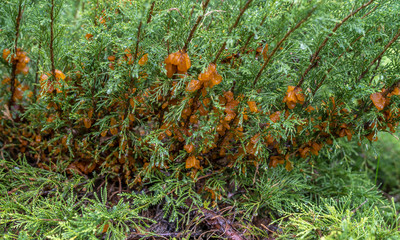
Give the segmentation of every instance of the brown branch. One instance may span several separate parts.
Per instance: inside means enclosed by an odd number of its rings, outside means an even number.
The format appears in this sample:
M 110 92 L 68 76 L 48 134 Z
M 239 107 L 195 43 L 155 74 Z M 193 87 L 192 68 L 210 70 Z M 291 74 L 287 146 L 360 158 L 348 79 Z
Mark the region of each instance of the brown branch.
M 353 214 L 357 212 L 356 211 L 362 207 L 363 205 L 367 203 L 368 199 L 367 199 L 362 203 L 358 206 L 358 207 L 351 211 Z M 343 217 L 342 220 L 343 222 L 347 217 L 347 215 Z M 350 217 L 351 218 L 353 215 Z
M 60 222 L 64 222 L 67 220 L 55 219 L 38 219 L 42 221 L 47 221 Z
M 192 7 L 189 17 L 189 21 L 190 21 L 194 11 L 195 3 Z M 196 3 L 198 3 L 198 0 L 196 0 Z
M 55 70 L 54 53 L 54 49 L 53 45 L 54 39 L 54 0 L 51 1 L 50 19 L 50 53 L 51 67 L 51 71 L 54 78 L 55 78 Z
M 255 35 L 254 33 L 251 33 L 248 37 L 244 45 L 240 51 L 242 54 L 243 54 L 248 45 L 249 45 L 250 41 Z
M 242 53 L 243 54 L 248 45 L 249 45 L 250 41 L 255 35 L 254 33 L 251 33 L 248 37 L 243 47 L 237 52 L 236 56 L 240 57 L 240 53 Z M 236 80 L 234 80 L 230 91 L 233 92 L 236 86 Z M 267 15 L 265 15 L 262 20 L 260 24 L 260 28 L 263 25 L 267 17 Z M 234 58 L 232 58 L 231 68 L 233 67 L 235 60 L 234 62 Z M 240 60 L 239 58 L 239 62 L 240 64 Z
M 361 39 L 364 35 L 361 35 L 353 41 L 346 49 L 335 61 L 333 64 L 334 65 L 338 62 L 345 53 L 349 51 L 352 45 L 354 45 L 354 43 Z M 313 91 L 312 94 L 314 96 L 316 92 L 322 85 L 326 79 L 329 73 L 333 70 L 333 66 L 331 67 L 330 67 L 324 76 L 321 81 Z M 366 34 L 372 30 L 372 28 L 371 28 L 364 34 Z M 305 105 L 307 105 L 306 103 Z
M 245 43 L 245 44 L 240 51 L 242 53 L 244 53 L 245 50 L 249 44 L 251 39 L 256 35 L 253 33 L 251 33 L 248 37 Z M 267 15 L 265 15 L 260 24 L 261 27 L 264 23 L 267 17 Z
M 234 28 L 236 28 L 240 20 L 240 19 L 244 13 L 248 8 L 252 0 L 248 0 L 244 6 L 241 10 L 237 18 L 236 19 L 235 23 L 231 26 L 228 32 L 228 35 L 232 32 Z M 217 54 L 213 62 L 215 64 L 218 60 L 218 59 L 222 52 L 225 48 L 226 44 L 226 40 L 222 45 Z
M 260 77 L 263 71 L 270 61 L 276 52 L 285 40 L 298 28 L 308 19 L 315 10 L 316 8 L 314 7 L 307 15 L 285 34 L 285 35 L 278 43 L 273 50 L 270 55 L 268 55 L 263 65 L 259 71 L 253 83 L 253 85 L 255 85 Z
M 248 0 L 245 5 L 240 12 L 233 26 L 229 29 L 229 33 L 231 33 L 234 28 L 236 28 L 240 20 L 240 19 L 249 6 L 252 1 L 253 0 Z
M 312 68 L 316 66 L 316 62 L 318 58 L 318 56 L 321 51 L 326 44 L 330 37 L 349 19 L 357 13 L 362 9 L 366 7 L 371 4 L 374 0 L 370 0 L 370 1 L 361 6 L 342 20 L 341 22 L 336 24 L 331 33 L 329 33 L 327 37 L 324 40 L 319 46 L 317 50 L 313 55 L 309 65 L 308 67 L 302 75 L 300 80 L 298 84 L 297 83 L 297 87 L 300 87 L 304 81 L 305 77 Z
M 137 40 L 135 50 L 134 58 L 133 59 L 133 63 L 135 64 L 137 57 L 139 47 L 140 37 L 141 29 L 142 25 L 142 21 L 141 20 L 138 27 Z
M 149 11 L 148 20 L 147 18 L 147 23 L 150 23 L 152 18 L 153 10 L 155 5 L 155 1 L 153 1 Z
M 376 72 L 379 67 L 381 63 L 382 58 L 379 58 L 376 65 L 374 71 L 375 71 L 374 75 L 373 73 L 370 79 L 370 84 L 368 85 L 371 85 L 373 80 L 376 75 Z
M 188 48 L 188 46 L 198 26 L 203 18 L 204 17 L 204 12 L 203 14 L 203 15 L 199 16 L 198 17 L 195 24 L 192 28 L 190 33 L 187 39 L 183 48 L 183 49 L 185 52 Z M 205 0 L 205 2 L 203 4 L 203 13 L 207 7 L 210 1 L 211 0 Z
M 213 62 L 211 62 L 215 64 L 217 61 L 219 57 L 222 53 L 222 51 L 224 51 L 226 44 L 226 40 L 221 46 Z
M 11 60 L 12 62 L 11 80 L 10 81 L 11 86 L 10 88 L 11 94 L 10 99 L 8 105 L 10 110 L 14 100 L 15 85 L 16 75 L 16 69 L 17 63 Z M 21 0 L 18 9 L 18 15 L 16 19 L 16 27 L 15 25 L 16 31 L 14 45 L 14 56 L 16 56 L 18 47 L 17 49 L 19 35 L 20 29 L 20 24 L 22 16 L 23 11 L 22 9 Z
M 379 5 L 378 3 L 373 9 L 362 16 L 361 19 L 363 19 L 369 15 L 374 11 L 376 10 L 376 9 Z
M 171 18 L 169 16 L 169 19 L 167 29 L 167 34 L 165 35 L 169 35 L 170 29 Z M 171 54 L 170 53 L 170 51 L 169 38 L 167 40 L 167 55 Z
M 34 100 L 36 100 L 37 94 L 37 86 L 39 83 L 39 75 L 38 77 L 39 69 L 39 64 L 41 60 L 40 55 L 39 53 L 39 57 L 37 61 L 36 62 L 36 66 L 35 83 L 33 93 Z M 39 43 L 38 50 L 39 48 L 38 52 L 40 53 L 41 47 L 41 43 Z
M 391 45 L 399 38 L 400 34 L 400 27 L 396 35 L 389 41 L 381 52 L 367 67 L 362 73 L 359 77 L 358 80 L 359 81 L 368 73 L 369 69 L 375 62 L 379 60 Z

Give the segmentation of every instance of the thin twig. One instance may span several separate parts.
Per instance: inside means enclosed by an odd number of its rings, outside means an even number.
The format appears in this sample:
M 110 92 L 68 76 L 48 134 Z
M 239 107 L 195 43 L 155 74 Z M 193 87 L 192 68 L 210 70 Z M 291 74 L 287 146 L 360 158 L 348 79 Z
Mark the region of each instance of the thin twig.
M 203 16 L 205 17 L 215 12 L 219 12 L 217 13 L 221 12 L 225 12 L 227 11 L 219 10 L 213 10 L 208 12 Z
M 155 5 L 155 1 L 153 1 L 151 6 L 150 9 L 147 21 L 147 23 L 150 23 L 152 18 L 153 10 Z
M 359 77 L 358 80 L 359 81 L 368 73 L 369 69 L 375 62 L 379 60 L 391 45 L 399 38 L 400 34 L 400 27 L 396 35 L 389 41 L 381 52 L 367 67 L 362 73 Z
M 10 99 L 8 105 L 10 110 L 14 100 L 15 85 L 16 75 L 16 68 L 17 64 L 16 63 L 12 61 L 12 67 L 11 78 L 10 82 L 11 86 L 10 88 L 11 94 Z M 17 52 L 17 47 L 18 43 L 20 23 L 22 16 L 23 11 L 22 9 L 21 0 L 18 7 L 18 15 L 16 21 L 16 27 L 15 25 L 16 30 L 14 46 L 14 56 L 16 56 Z
M 249 6 L 252 1 L 253 0 L 248 0 L 245 5 L 240 12 L 233 26 L 231 26 L 230 30 L 229 28 L 229 33 L 231 33 L 234 28 L 236 28 L 240 20 L 240 19 Z
M 142 21 L 140 21 L 138 28 L 137 36 L 137 40 L 136 45 L 135 52 L 133 60 L 133 64 L 135 64 L 137 57 L 139 47 L 140 37 L 141 29 L 142 25 Z
M 255 79 L 254 80 L 253 85 L 257 85 L 256 84 L 261 75 L 263 71 L 270 61 L 276 52 L 285 40 L 297 29 L 308 19 L 315 10 L 316 8 L 314 7 L 307 15 L 285 34 L 285 36 L 280 40 L 271 53 L 271 54 L 268 55 L 263 65 L 259 71 Z
M 363 205 L 367 203 L 368 199 L 367 199 L 362 203 L 358 206 L 358 207 L 351 211 L 353 214 L 357 212 L 356 211 L 362 207 Z M 345 220 L 347 216 L 344 216 L 342 219 L 343 222 Z
M 242 47 L 240 52 L 243 53 L 244 53 L 245 50 L 249 44 L 251 39 L 255 36 L 255 35 L 254 31 L 253 33 L 251 33 L 248 37 L 244 46 Z M 262 20 L 260 24 L 260 28 L 263 25 L 267 17 L 267 15 L 265 15 Z
M 320 82 L 313 91 L 312 93 L 313 97 L 316 93 L 316 92 L 322 85 L 326 79 L 328 75 L 333 69 L 333 67 L 341 58 L 344 54 L 350 50 L 352 45 L 353 45 L 359 40 L 366 34 L 372 30 L 372 28 L 371 28 L 363 35 L 361 35 L 352 42 L 345 50 L 335 61 L 333 64 L 334 65 L 328 69 L 328 70 L 325 74 L 321 81 Z M 305 105 L 307 105 L 306 103 Z
M 253 31 L 248 37 L 243 47 L 237 52 L 236 56 L 238 56 L 240 57 L 240 53 L 242 53 L 242 55 L 249 44 L 251 40 L 255 35 L 255 34 Z M 236 79 L 235 81 L 234 79 L 233 84 L 230 90 L 233 93 L 236 86 Z M 265 15 L 262 20 L 260 24 L 260 28 L 263 25 L 267 17 L 267 15 Z M 234 62 L 234 58 L 232 58 L 231 68 L 233 67 L 235 60 Z M 240 63 L 240 59 L 239 60 L 239 65 Z
M 171 8 L 167 10 L 170 11 L 176 11 L 180 14 L 182 18 L 185 18 L 178 8 Z
M 379 5 L 378 3 L 373 9 L 362 16 L 361 19 L 363 19 L 369 15 L 374 11 L 376 10 L 376 9 Z
M 188 48 L 188 46 L 198 26 L 205 15 L 204 14 L 199 16 L 198 17 L 195 24 L 192 28 L 188 37 L 183 48 L 183 49 L 185 52 Z M 211 0 L 206 0 L 203 4 L 203 12 L 206 9 L 210 1 Z
M 64 222 L 67 220 L 55 219 L 40 219 L 38 220 L 45 221 L 49 221 L 60 222 Z
M 193 4 L 189 17 L 189 21 L 190 21 L 194 11 L 195 4 Z M 199 0 L 196 0 L 196 2 L 197 4 Z
M 55 77 L 55 70 L 54 53 L 53 43 L 54 41 L 54 0 L 51 1 L 50 19 L 50 54 L 51 66 L 51 70 L 53 77 L 54 79 Z
M 370 79 L 370 85 L 371 85 L 373 80 L 376 75 L 376 72 L 380 65 L 382 58 L 379 58 L 375 68 L 374 71 L 375 71 L 374 75 L 373 73 Z
M 40 53 L 39 55 L 38 60 L 36 62 L 36 68 L 35 79 L 35 83 L 33 91 L 33 97 L 35 101 L 37 98 L 37 86 L 39 82 L 39 76 L 38 78 L 39 68 L 39 64 L 41 60 L 40 55 Z M 41 48 L 41 43 L 39 43 L 38 49 L 39 54 L 40 52 Z
M 236 19 L 235 23 L 231 26 L 228 32 L 228 35 L 232 32 L 234 28 L 236 28 L 240 20 L 240 19 L 244 13 L 248 8 L 252 0 L 248 0 L 244 6 L 241 10 L 237 18 Z M 225 40 L 218 52 L 213 62 L 215 64 L 218 60 L 219 57 L 225 48 L 226 44 L 226 42 Z
M 374 0 L 370 0 L 370 1 L 361 6 L 357 9 L 351 13 L 346 17 L 339 23 L 336 24 L 331 33 L 329 33 L 327 37 L 324 40 L 319 46 L 315 53 L 313 54 L 312 58 L 308 67 L 302 75 L 298 84 L 297 83 L 297 87 L 300 87 L 304 81 L 305 77 L 310 70 L 314 67 L 316 66 L 316 62 L 319 54 L 330 38 L 345 22 L 357 13 L 362 9 L 366 7 L 371 4 Z
M 270 229 L 266 226 L 263 224 L 261 224 L 261 226 L 270 232 L 276 234 L 276 232 Z

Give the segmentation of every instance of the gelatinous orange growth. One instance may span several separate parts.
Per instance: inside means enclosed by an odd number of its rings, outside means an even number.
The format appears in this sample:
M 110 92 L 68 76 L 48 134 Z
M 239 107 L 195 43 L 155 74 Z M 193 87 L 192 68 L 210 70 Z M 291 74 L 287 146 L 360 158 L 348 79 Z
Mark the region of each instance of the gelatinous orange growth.
M 21 100 L 23 97 L 24 92 L 30 88 L 26 85 L 20 84 L 19 85 L 17 81 L 18 86 L 17 84 L 17 88 L 16 86 L 14 94 L 13 96 L 13 99 L 14 101 L 19 100 Z
M 107 60 L 108 58 L 108 61 L 112 62 L 115 61 L 116 57 L 113 55 L 109 56 L 108 56 Z
M 308 106 L 306 109 L 306 111 L 310 113 L 310 112 L 315 110 L 315 108 L 311 106 Z
M 7 59 L 9 56 L 11 52 L 10 50 L 6 48 L 6 49 L 3 50 L 3 55 L 2 56 L 5 61 L 9 61 Z
M 393 91 L 392 90 L 391 95 L 400 95 L 400 91 L 399 87 L 395 87 Z
M 279 164 L 283 164 L 284 162 L 284 158 L 281 156 L 271 156 L 270 158 L 269 167 L 273 167 L 274 168 Z
M 372 142 L 373 141 L 377 141 L 378 139 L 377 135 L 373 132 L 371 132 L 371 133 L 365 136 L 368 140 Z
M 185 50 L 180 50 L 176 52 L 169 54 L 167 58 L 166 58 L 164 62 L 166 65 L 165 64 L 165 68 L 167 71 L 167 77 L 170 78 L 176 73 L 186 73 L 187 71 L 191 66 L 191 62 L 189 57 Z
M 289 109 L 293 109 L 296 105 L 296 103 L 298 103 L 303 104 L 305 100 L 304 94 L 302 93 L 302 89 L 298 87 L 292 86 L 288 86 L 287 92 L 286 95 L 283 100 L 286 104 Z
M 187 92 L 194 92 L 200 89 L 202 84 L 201 83 L 199 80 L 192 79 L 187 86 L 186 89 Z
M 198 77 L 199 80 L 203 83 L 204 83 L 204 86 L 212 88 L 214 86 L 220 84 L 222 80 L 222 76 L 218 74 L 217 69 L 216 71 L 216 66 L 214 63 L 210 63 L 206 71 L 204 73 L 200 73 Z
M 339 134 L 338 132 L 339 137 L 343 137 L 347 136 L 348 141 L 350 141 L 352 138 L 352 131 L 348 129 L 347 125 L 346 124 L 342 124 L 340 127 Z
M 55 78 L 59 80 L 59 79 L 64 80 L 66 77 L 63 72 L 59 71 L 61 70 L 56 69 L 55 72 Z
M 258 111 L 256 104 L 256 102 L 254 101 L 248 101 L 247 103 L 250 109 L 250 111 L 254 113 Z
M 91 126 L 91 120 L 88 118 L 84 118 L 84 119 L 83 121 L 85 126 L 88 130 Z
M 146 64 L 148 60 L 148 54 L 144 54 L 140 59 L 138 63 L 142 66 Z
M 93 35 L 89 33 L 88 32 L 85 36 L 86 39 L 89 40 L 93 37 Z
M 380 93 L 374 93 L 370 95 L 370 98 L 375 106 L 379 111 L 383 110 L 385 106 L 386 100 L 382 95 L 382 93 L 378 92 Z
M 186 169 L 192 168 L 199 169 L 200 169 L 200 161 L 195 158 L 194 156 L 191 156 L 186 159 L 186 163 L 185 165 Z
M 48 79 L 50 75 L 50 73 L 45 73 L 47 74 L 41 74 L 40 79 L 41 90 L 48 93 L 52 93 L 55 89 L 57 92 L 57 93 L 61 93 L 62 92 L 61 88 L 61 84 L 59 80 L 60 78 L 57 79 L 52 81 Z M 65 76 L 64 77 L 65 79 Z
M 4 49 L 3 52 L 3 59 L 10 63 L 10 62 L 17 67 L 15 73 L 17 74 L 22 73 L 25 75 L 27 75 L 29 71 L 29 67 L 26 65 L 30 62 L 30 58 L 28 57 L 26 52 L 22 51 L 22 49 L 18 48 L 17 47 L 17 52 L 11 56 L 10 60 L 9 57 L 9 56 L 11 52 L 9 49 Z
M 282 112 L 278 111 L 270 115 L 270 120 L 275 123 L 279 121 L 280 121 L 280 117 L 281 113 Z
M 187 153 L 189 153 L 193 152 L 194 148 L 194 145 L 192 144 L 187 144 L 189 145 L 185 145 L 184 148 Z

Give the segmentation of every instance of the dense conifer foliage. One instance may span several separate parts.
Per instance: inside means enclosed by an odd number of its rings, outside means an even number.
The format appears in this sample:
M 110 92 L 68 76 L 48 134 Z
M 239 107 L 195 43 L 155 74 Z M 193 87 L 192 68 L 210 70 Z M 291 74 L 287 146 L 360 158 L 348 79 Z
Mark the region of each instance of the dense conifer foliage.
M 245 1 L 127 1 L 7 0 L 0 8 L 1 85 L 0 102 L 3 114 L 0 120 L 0 144 L 10 158 L 23 153 L 44 169 L 54 168 L 56 162 L 62 162 L 68 172 L 77 172 L 84 175 L 107 168 L 131 185 L 140 185 L 144 179 L 157 172 L 168 173 L 171 168 L 196 178 L 217 172 L 227 172 L 246 175 L 248 168 L 275 167 L 281 163 L 289 172 L 300 161 L 311 158 L 326 150 L 340 138 L 356 139 L 360 142 L 377 141 L 377 131 L 394 131 L 399 122 L 399 43 L 400 29 L 399 2 L 386 0 L 354 1 L 274 1 L 249 0 Z
M 400 119 L 400 1 L 396 0 L 162 0 L 0 0 L 0 236 L 9 239 L 135 239 L 154 237 L 177 239 L 204 239 L 215 236 L 231 239 L 255 239 L 266 237 L 320 239 L 397 239 L 400 219 L 396 210 L 396 198 L 389 205 L 376 190 L 376 183 L 382 182 L 386 192 L 399 196 L 395 184 L 399 174 L 390 167 L 396 164 L 391 157 L 382 158 L 387 165 L 377 166 L 369 148 L 385 131 L 394 135 Z M 362 168 L 375 175 L 375 184 L 358 170 Z M 356 159 L 361 151 L 365 160 Z

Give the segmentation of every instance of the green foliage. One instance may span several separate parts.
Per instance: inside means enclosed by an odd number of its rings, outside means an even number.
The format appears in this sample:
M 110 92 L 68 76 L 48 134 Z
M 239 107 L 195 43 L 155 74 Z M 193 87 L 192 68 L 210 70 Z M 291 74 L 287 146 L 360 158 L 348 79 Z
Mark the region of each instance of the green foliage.
M 397 205 L 385 201 L 373 183 L 377 180 L 388 193 L 398 197 L 398 171 L 395 158 L 389 155 L 379 158 L 379 164 L 371 158 L 375 140 L 384 132 L 394 132 L 400 120 L 399 40 L 400 32 L 400 2 L 393 0 L 354 0 L 345 2 L 335 0 L 267 1 L 263 0 L 209 1 L 90 0 L 4 0 L 0 7 L 0 76 L 2 80 L 0 87 L 0 186 L 1 190 L 0 227 L 5 238 L 92 239 L 121 239 L 132 233 L 136 237 L 161 235 L 160 229 L 171 229 L 171 236 L 186 238 L 199 237 L 197 229 L 225 228 L 212 221 L 236 223 L 235 228 L 249 236 L 290 238 L 363 239 L 398 238 Z M 207 237 L 224 237 L 215 233 L 209 233 Z M 377 151 L 387 151 L 383 145 L 376 147 Z M 357 158 L 360 151 L 365 158 Z M 117 181 L 120 189 L 114 190 Z M 358 141 L 362 147 L 354 147 Z M 8 159 L 19 159 L 18 163 Z
M 380 209 L 374 204 L 365 206 L 366 201 L 357 206 L 358 202 L 354 202 L 354 196 L 325 199 L 322 198 L 319 205 L 300 206 L 299 213 L 290 214 L 290 216 L 284 228 L 285 233 L 280 235 L 280 239 L 324 239 L 328 240 L 339 239 L 398 239 L 400 234 L 396 228 L 398 226 L 400 218 L 398 217 L 394 206 L 386 205 Z
M 103 234 L 108 239 L 120 239 L 130 232 L 131 227 L 147 227 L 147 219 L 138 215 L 139 210 L 132 207 L 126 202 L 121 201 L 111 206 L 108 201 L 106 188 L 102 188 L 98 193 L 93 188 L 94 182 L 100 177 L 95 177 L 91 179 L 86 179 L 78 175 L 70 178 L 60 174 L 30 167 L 25 160 L 17 161 L 9 161 L 1 160 L 0 183 L 1 193 L 0 204 L 0 235 L 4 239 L 96 239 Z M 107 233 L 102 233 L 105 224 L 109 224 Z
M 397 239 L 399 235 L 398 229 L 400 222 L 394 202 L 386 201 L 365 172 L 353 171 L 346 163 L 338 164 L 338 158 L 315 165 L 304 163 L 299 165 L 289 173 L 281 166 L 274 169 L 259 168 L 257 178 L 247 177 L 237 174 L 230 178 L 215 174 L 203 179 L 193 179 L 184 175 L 179 175 L 179 166 L 174 167 L 175 173 L 168 176 L 159 173 L 143 186 L 143 190 L 119 194 L 119 200 L 112 200 L 110 190 L 107 186 L 107 175 L 97 175 L 90 179 L 77 175 L 69 178 L 58 173 L 31 167 L 25 160 L 15 161 L 1 161 L 0 186 L 2 194 L 0 200 L 0 226 L 2 237 L 6 239 L 23 238 L 30 235 L 36 239 L 97 239 L 121 239 L 128 235 L 137 236 L 137 229 L 141 229 L 142 236 L 160 236 L 160 226 L 166 225 L 164 232 L 170 226 L 172 232 L 179 233 L 181 237 L 195 236 L 204 226 L 207 220 L 203 215 L 204 209 L 219 212 L 237 226 L 240 232 L 246 231 L 245 237 L 269 237 L 274 236 L 280 239 L 342 239 Z M 213 201 L 204 200 L 204 195 L 215 193 Z M 214 190 L 198 194 L 198 188 Z M 100 183 L 105 181 L 106 185 L 102 188 Z
M 364 145 L 358 150 L 360 154 L 360 158 L 355 164 L 358 168 L 365 169 L 372 176 L 376 175 L 377 184 L 380 184 L 382 189 L 386 192 L 394 195 L 398 195 L 400 193 L 398 189 L 400 176 L 400 168 L 399 164 L 398 157 L 400 153 L 400 147 L 399 134 L 390 135 L 389 133 L 381 133 L 377 135 L 381 142 L 382 143 L 376 143 L 371 146 L 367 145 Z
M 232 168 L 245 175 L 249 165 L 284 164 L 288 170 L 299 159 L 318 154 L 322 147 L 344 137 L 372 140 L 378 130 L 393 131 L 399 120 L 398 63 L 398 10 L 400 6 L 397 1 L 383 0 L 375 2 L 358 0 L 345 4 L 335 1 L 206 1 L 202 4 L 176 1 L 87 1 L 49 0 L 45 1 L 23 0 L 10 0 L 0 10 L 3 14 L 0 21 L 4 25 L 0 37 L 0 48 L 4 50 L 0 71 L 4 77 L 0 97 L 3 106 L 7 105 L 10 116 L 1 119 L 2 126 L 11 130 L 0 130 L 6 140 L 0 144 L 15 144 L 32 159 L 39 160 L 41 167 L 49 167 L 56 161 L 70 161 L 69 167 L 87 175 L 96 169 L 107 168 L 124 178 L 130 185 L 139 183 L 140 178 L 156 169 L 166 171 L 173 162 L 184 163 L 181 171 L 192 171 L 192 175 L 210 165 L 217 169 Z M 22 134 L 24 141 L 17 139 Z

